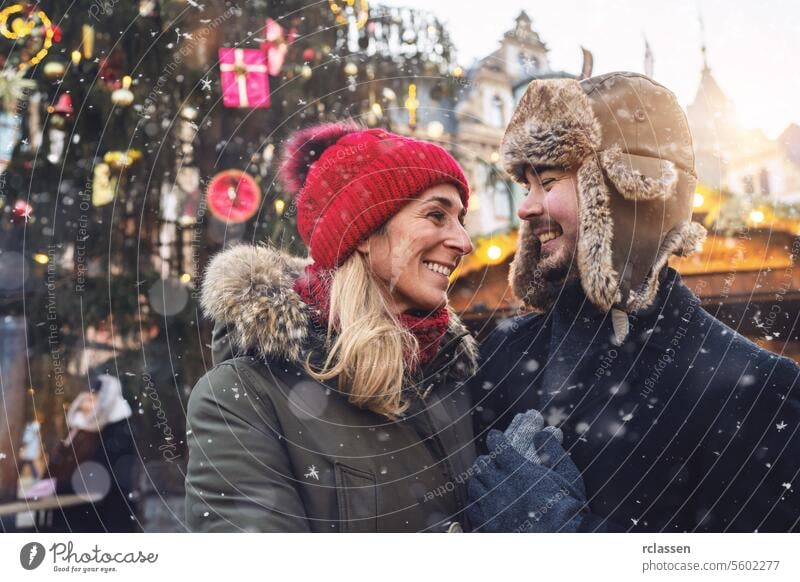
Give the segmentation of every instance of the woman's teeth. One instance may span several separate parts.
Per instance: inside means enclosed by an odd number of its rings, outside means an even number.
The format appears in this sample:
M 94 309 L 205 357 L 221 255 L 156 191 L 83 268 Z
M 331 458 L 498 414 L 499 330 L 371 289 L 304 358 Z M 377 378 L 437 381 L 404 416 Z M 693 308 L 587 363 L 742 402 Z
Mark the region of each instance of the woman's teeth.
M 560 235 L 554 231 L 549 231 L 539 235 L 538 237 L 541 243 L 542 244 L 543 244 L 551 240 L 556 238 Z
M 435 272 L 449 277 L 452 271 L 452 269 L 446 266 L 435 263 L 429 262 L 423 262 L 423 265 L 427 268 Z

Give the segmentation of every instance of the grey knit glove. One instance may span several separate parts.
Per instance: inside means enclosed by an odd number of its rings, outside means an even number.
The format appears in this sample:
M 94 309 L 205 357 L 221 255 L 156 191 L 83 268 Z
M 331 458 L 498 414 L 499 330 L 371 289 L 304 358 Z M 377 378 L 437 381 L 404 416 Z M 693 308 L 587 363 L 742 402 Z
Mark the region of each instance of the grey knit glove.
M 561 483 L 567 485 L 570 491 L 578 498 L 585 498 L 585 490 L 580 472 L 562 446 L 563 440 L 563 432 L 559 428 L 545 425 L 544 419 L 539 411 L 532 409 L 524 413 L 520 413 L 515 416 L 503 434 L 509 443 L 519 454 L 532 463 L 546 467 L 557 474 Z

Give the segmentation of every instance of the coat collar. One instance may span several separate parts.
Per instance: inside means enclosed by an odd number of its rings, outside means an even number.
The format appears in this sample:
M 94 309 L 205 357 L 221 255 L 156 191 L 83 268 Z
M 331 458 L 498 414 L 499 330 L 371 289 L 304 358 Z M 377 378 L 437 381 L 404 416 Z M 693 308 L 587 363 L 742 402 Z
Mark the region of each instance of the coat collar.
M 220 330 L 224 330 L 224 339 L 228 345 L 226 356 L 249 353 L 265 359 L 277 358 L 300 364 L 311 348 L 319 346 L 320 329 L 315 325 L 308 306 L 294 290 L 294 282 L 301 275 L 309 260 L 295 257 L 264 245 L 256 246 L 241 244 L 232 247 L 216 255 L 208 265 L 202 285 L 200 303 L 204 314 L 215 322 L 215 343 L 222 342 Z M 460 319 L 451 311 L 448 329 L 442 342 L 442 348 L 434 361 L 440 364 L 446 362 L 453 376 L 467 378 L 476 371 L 477 345 Z
M 629 315 L 631 328 L 627 341 L 639 342 L 649 347 L 663 350 L 671 346 L 672 339 L 693 320 L 701 301 L 683 284 L 680 274 L 668 266 L 659 275 L 659 290 L 652 306 Z M 580 281 L 576 278 L 566 282 L 551 310 L 543 314 L 549 333 L 551 347 L 567 341 L 569 348 L 609 343 L 614 333 L 610 314 L 599 309 L 587 298 L 582 289 Z

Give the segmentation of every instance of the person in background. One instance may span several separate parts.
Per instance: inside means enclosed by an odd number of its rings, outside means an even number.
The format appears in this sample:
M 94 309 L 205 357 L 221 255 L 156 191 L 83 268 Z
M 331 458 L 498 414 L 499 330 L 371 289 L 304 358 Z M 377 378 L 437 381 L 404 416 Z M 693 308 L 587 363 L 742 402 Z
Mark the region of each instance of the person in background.
M 31 475 L 34 480 L 38 480 L 40 476 L 39 468 L 37 466 L 41 453 L 41 444 L 40 431 L 44 416 L 39 410 L 34 413 L 34 419 L 28 423 L 25 427 L 22 439 L 22 448 L 20 454 L 19 474 L 21 478 L 23 471 L 26 466 L 30 468 Z
M 56 480 L 56 494 L 79 494 L 101 496 L 98 501 L 54 511 L 53 530 L 75 532 L 129 532 L 138 530 L 134 515 L 134 505 L 130 495 L 132 491 L 136 453 L 130 426 L 131 408 L 123 396 L 119 378 L 106 374 L 100 374 L 93 383 L 91 390 L 80 393 L 72 403 L 67 414 L 68 435 L 53 454 L 48 465 L 49 475 Z

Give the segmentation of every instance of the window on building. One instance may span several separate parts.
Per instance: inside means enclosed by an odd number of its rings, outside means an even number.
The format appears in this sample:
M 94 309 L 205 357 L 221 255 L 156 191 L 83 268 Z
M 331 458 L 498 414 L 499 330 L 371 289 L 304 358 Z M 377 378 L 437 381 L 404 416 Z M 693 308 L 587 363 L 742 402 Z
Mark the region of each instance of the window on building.
M 755 192 L 754 184 L 754 180 L 752 175 L 747 175 L 742 178 L 744 193 L 747 194 L 754 194 Z
M 504 119 L 504 106 L 502 98 L 498 95 L 494 95 L 491 100 L 489 115 L 489 124 L 494 127 L 502 128 L 505 124 Z
M 762 168 L 759 174 L 759 182 L 760 192 L 762 195 L 766 195 L 770 194 L 770 177 L 769 172 L 766 168 Z

